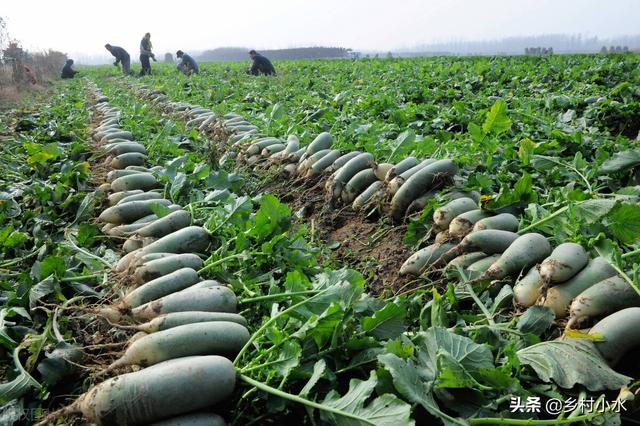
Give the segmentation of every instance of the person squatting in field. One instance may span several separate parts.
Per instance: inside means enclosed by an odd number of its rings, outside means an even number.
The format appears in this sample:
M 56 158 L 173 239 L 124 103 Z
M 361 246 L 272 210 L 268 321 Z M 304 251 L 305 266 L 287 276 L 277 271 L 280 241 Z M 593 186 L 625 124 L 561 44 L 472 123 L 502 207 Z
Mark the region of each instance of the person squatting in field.
M 195 60 L 189 55 L 180 50 L 179 49 L 176 53 L 177 58 L 181 59 L 181 62 L 178 63 L 177 68 L 180 71 L 184 74 L 188 76 L 192 74 L 199 74 L 199 68 Z
M 118 66 L 120 62 L 122 65 L 122 70 L 124 75 L 130 75 L 130 55 L 122 47 L 114 46 L 109 44 L 105 44 L 105 48 L 117 59 L 114 63 L 114 66 Z
M 67 59 L 66 63 L 65 64 L 62 69 L 61 76 L 62 79 L 72 79 L 79 72 L 77 71 L 72 69 L 72 66 L 74 62 L 72 59 Z
M 248 71 L 249 74 L 256 75 L 275 75 L 276 72 L 271 62 L 265 57 L 253 50 L 248 53 L 253 61 L 252 67 Z
M 142 39 L 140 43 L 140 60 L 142 67 L 140 74 L 140 76 L 151 75 L 151 71 L 150 58 L 156 61 L 155 56 L 152 51 L 152 44 L 150 40 L 150 33 L 146 33 Z

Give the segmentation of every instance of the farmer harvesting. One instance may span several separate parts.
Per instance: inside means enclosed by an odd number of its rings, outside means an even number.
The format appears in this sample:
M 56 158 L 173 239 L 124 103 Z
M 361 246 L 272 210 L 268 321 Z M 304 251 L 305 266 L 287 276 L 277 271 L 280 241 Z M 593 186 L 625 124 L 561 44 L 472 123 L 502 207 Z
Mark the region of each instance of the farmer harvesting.
M 124 75 L 130 75 L 130 55 L 122 47 L 114 46 L 105 43 L 105 47 L 116 59 L 115 63 L 114 61 L 114 66 L 118 66 L 121 62 L 122 66 L 122 70 Z
M 62 79 L 72 79 L 79 72 L 77 71 L 72 69 L 72 66 L 74 62 L 72 59 L 67 59 L 66 63 L 65 64 L 62 69 L 61 76 Z
M 253 65 L 248 72 L 253 75 L 275 75 L 276 73 L 274 68 L 271 62 L 265 57 L 253 50 L 248 53 L 253 61 Z
M 199 69 L 197 64 L 195 60 L 189 55 L 180 50 L 179 49 L 176 53 L 177 58 L 181 59 L 177 66 L 178 70 L 188 76 L 192 74 L 199 74 Z
M 140 59 L 142 67 L 140 74 L 140 76 L 151 75 L 151 68 L 149 59 L 156 61 L 155 56 L 152 51 L 152 44 L 150 40 L 150 33 L 146 33 L 142 39 L 140 45 Z

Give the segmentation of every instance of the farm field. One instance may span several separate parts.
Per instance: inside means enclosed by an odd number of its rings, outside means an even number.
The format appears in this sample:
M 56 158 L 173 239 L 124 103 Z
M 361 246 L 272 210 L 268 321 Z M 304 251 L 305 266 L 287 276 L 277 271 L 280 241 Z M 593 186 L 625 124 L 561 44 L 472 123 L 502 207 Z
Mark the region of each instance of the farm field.
M 124 79 L 113 67 L 83 67 L 83 78 L 58 84 L 49 100 L 4 113 L 0 122 L 0 299 L 0 354 L 3 359 L 0 418 L 8 424 L 149 424 L 190 414 L 193 424 L 481 425 L 626 424 L 636 420 L 640 305 L 640 148 L 640 76 L 638 55 L 601 55 L 290 61 L 276 63 L 277 77 L 249 77 L 244 63 L 202 64 L 202 74 L 186 78 L 169 65 L 154 65 L 154 76 Z

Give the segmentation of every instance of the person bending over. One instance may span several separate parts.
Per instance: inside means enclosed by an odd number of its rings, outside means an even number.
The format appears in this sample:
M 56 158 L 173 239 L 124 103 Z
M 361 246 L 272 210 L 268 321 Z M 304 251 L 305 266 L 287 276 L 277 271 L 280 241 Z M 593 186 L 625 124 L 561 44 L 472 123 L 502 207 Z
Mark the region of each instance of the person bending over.
M 199 68 L 195 60 L 189 55 L 180 50 L 179 49 L 176 53 L 177 58 L 181 60 L 178 64 L 177 67 L 179 71 L 188 76 L 192 74 L 199 74 Z
M 67 59 L 66 63 L 62 69 L 61 76 L 62 79 L 72 79 L 79 72 L 77 71 L 72 69 L 72 66 L 74 62 L 72 59 Z
M 111 45 L 106 43 L 105 47 L 116 59 L 113 66 L 118 66 L 121 62 L 122 66 L 122 70 L 124 75 L 130 75 L 130 55 L 121 47 Z
M 253 62 L 252 66 L 248 72 L 253 75 L 275 75 L 276 72 L 271 62 L 265 57 L 258 53 L 254 50 L 250 50 L 249 54 Z

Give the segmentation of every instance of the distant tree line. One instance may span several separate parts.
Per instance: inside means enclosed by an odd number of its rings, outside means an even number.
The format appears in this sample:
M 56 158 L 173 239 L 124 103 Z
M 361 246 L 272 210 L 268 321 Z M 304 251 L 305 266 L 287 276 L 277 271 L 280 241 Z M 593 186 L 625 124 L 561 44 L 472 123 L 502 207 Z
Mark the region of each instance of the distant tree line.
M 307 47 L 303 48 L 278 49 L 270 50 L 255 50 L 272 60 L 293 59 L 309 59 L 332 58 L 345 58 L 350 57 L 352 50 L 340 47 Z M 223 47 L 202 52 L 197 59 L 203 62 L 226 61 L 244 61 L 248 59 L 248 54 L 249 48 L 239 47 Z
M 627 46 L 621 46 L 617 45 L 619 46 L 610 46 L 608 49 L 606 46 L 602 46 L 600 53 L 605 53 L 603 54 L 610 53 L 624 53 L 629 52 L 629 47 Z
M 640 35 L 630 35 L 613 38 L 600 38 L 596 36 L 590 37 L 579 34 L 572 35 L 562 34 L 546 34 L 537 36 L 528 36 L 510 37 L 502 39 L 479 41 L 453 40 L 431 44 L 416 45 L 411 51 L 430 52 L 445 52 L 453 54 L 521 54 L 526 47 L 537 46 L 553 46 L 554 53 L 595 53 L 600 52 L 602 46 L 627 46 L 631 49 L 640 47 Z

